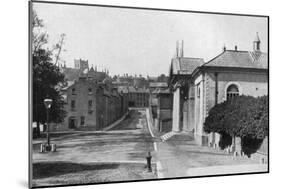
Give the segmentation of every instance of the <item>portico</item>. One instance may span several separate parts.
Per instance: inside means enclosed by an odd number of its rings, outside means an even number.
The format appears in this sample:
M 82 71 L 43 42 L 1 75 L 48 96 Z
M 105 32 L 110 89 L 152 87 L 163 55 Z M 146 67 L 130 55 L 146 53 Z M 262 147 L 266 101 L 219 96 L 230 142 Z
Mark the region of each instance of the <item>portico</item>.
M 177 42 L 177 49 L 176 56 L 171 60 L 170 76 L 169 85 L 173 94 L 173 101 L 172 132 L 185 132 L 192 133 L 194 129 L 194 104 L 195 106 L 194 99 L 194 86 L 191 75 L 194 70 L 195 69 L 200 66 L 204 63 L 203 59 L 197 58 L 183 57 L 183 41 L 181 44 L 181 49 L 179 50 Z

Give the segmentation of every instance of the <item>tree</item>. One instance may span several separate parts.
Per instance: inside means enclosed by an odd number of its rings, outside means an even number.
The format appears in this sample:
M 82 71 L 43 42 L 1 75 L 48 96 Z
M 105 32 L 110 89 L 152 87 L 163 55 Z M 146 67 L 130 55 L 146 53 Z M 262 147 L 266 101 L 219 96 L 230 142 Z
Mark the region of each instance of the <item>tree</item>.
M 37 135 L 40 135 L 40 131 L 39 127 L 40 123 L 46 123 L 46 109 L 43 102 L 45 98 L 50 98 L 54 101 L 50 110 L 50 121 L 55 122 L 59 122 L 63 121 L 65 115 L 65 111 L 63 109 L 63 105 L 64 103 L 63 98 L 60 92 L 60 88 L 65 85 L 64 75 L 60 71 L 59 67 L 52 63 L 52 51 L 44 47 L 48 42 L 48 36 L 46 32 L 42 32 L 44 26 L 43 24 L 43 20 L 38 17 L 35 11 L 33 11 L 32 32 L 33 35 L 32 54 L 33 91 L 33 121 L 37 123 Z
M 256 140 L 260 140 L 265 138 L 268 134 L 268 96 L 265 96 L 256 98 L 249 96 L 239 96 L 235 98 L 221 103 L 214 106 L 210 111 L 208 116 L 206 117 L 204 125 L 204 131 L 208 133 L 215 132 L 223 134 L 227 134 L 231 136 L 237 136 L 243 138 L 247 138 Z

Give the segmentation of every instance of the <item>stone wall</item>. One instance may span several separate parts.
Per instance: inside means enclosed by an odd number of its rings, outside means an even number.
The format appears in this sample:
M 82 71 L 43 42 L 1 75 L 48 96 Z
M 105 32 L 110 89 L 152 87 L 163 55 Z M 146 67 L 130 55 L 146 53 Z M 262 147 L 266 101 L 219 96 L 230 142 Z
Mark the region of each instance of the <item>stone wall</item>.
M 206 143 L 210 145 L 210 142 L 215 144 L 218 146 L 220 135 L 218 134 L 208 134 L 204 133 L 203 128 L 204 121 L 210 110 L 215 104 L 216 98 L 216 80 L 214 72 L 206 72 L 208 73 L 200 74 L 195 80 L 195 101 L 194 105 L 195 109 L 194 111 L 195 115 L 195 137 L 198 136 L 198 143 Z M 218 91 L 217 98 L 217 103 L 220 103 L 226 100 L 227 96 L 227 87 L 234 83 L 237 86 L 239 91 L 239 95 L 248 95 L 256 97 L 266 95 L 268 94 L 268 76 L 266 73 L 244 72 L 225 72 L 217 74 L 217 90 Z M 207 136 L 207 140 L 205 139 Z
M 88 127 L 92 127 L 93 130 L 97 129 L 96 128 L 96 108 L 97 100 L 96 98 L 97 86 L 94 82 L 89 82 L 85 79 L 80 79 L 67 89 L 67 101 L 65 107 L 65 111 L 67 112 L 67 116 L 65 118 L 62 129 L 65 130 L 65 129 L 69 129 L 70 119 L 73 118 L 76 120 L 75 123 L 75 128 Z M 92 101 L 92 107 L 90 112 L 88 104 L 91 99 Z M 84 123 L 85 124 L 81 125 L 81 119 L 82 115 L 85 119 Z M 71 103 L 73 100 L 75 104 L 75 108 L 71 108 Z M 91 88 L 93 92 L 89 92 L 89 88 Z

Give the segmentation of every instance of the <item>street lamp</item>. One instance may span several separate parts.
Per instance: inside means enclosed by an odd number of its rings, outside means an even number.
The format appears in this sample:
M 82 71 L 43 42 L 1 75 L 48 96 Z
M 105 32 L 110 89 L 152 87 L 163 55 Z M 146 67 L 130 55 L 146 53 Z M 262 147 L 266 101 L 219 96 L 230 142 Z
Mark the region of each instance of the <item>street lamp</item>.
M 49 110 L 51 107 L 53 100 L 51 99 L 44 99 L 44 105 L 45 105 L 47 112 L 46 110 L 47 120 L 47 143 L 46 150 L 49 151 L 50 151 L 51 148 L 50 143 L 49 128 Z

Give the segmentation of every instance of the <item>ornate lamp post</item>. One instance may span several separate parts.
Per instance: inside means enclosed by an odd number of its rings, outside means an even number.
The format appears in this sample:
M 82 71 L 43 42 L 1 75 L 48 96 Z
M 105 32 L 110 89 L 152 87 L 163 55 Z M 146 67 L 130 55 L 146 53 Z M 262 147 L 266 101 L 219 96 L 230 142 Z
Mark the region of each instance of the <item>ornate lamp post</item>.
M 47 120 L 47 143 L 46 150 L 49 151 L 51 150 L 50 142 L 49 129 L 49 110 L 51 107 L 53 100 L 51 99 L 44 99 L 44 104 L 46 108 L 47 112 L 46 110 Z

